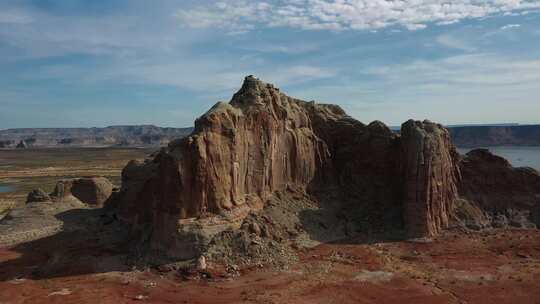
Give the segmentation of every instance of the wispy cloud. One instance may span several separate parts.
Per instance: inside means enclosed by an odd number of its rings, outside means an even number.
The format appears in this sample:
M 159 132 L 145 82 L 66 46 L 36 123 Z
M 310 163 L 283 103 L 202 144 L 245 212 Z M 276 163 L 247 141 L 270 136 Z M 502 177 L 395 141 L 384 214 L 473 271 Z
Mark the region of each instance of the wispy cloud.
M 451 1 L 429 0 L 288 0 L 263 2 L 240 0 L 230 0 L 228 1 L 214 1 L 210 4 L 178 9 L 175 15 L 184 26 L 195 28 L 225 28 L 231 31 L 250 30 L 258 26 L 298 28 L 308 30 L 374 30 L 392 26 L 401 26 L 410 30 L 417 30 L 425 28 L 429 23 L 444 24 L 452 24 L 468 18 L 482 18 L 488 16 L 532 10 L 540 8 L 540 2 L 535 0 L 455 0 Z
M 530 96 L 540 96 L 540 58 L 523 58 L 487 53 L 475 53 L 430 60 L 415 60 L 408 63 L 381 65 L 363 69 L 361 73 L 365 75 L 362 81 L 346 81 L 293 92 L 304 99 L 320 99 L 325 102 L 339 102 L 349 114 L 365 122 L 380 119 L 392 125 L 398 125 L 410 118 L 421 119 L 427 118 L 443 123 L 481 123 L 518 121 L 524 123 L 534 123 L 538 121 L 537 114 L 540 110 L 540 103 Z
M 502 30 L 507 30 L 511 29 L 518 28 L 522 25 L 518 24 L 509 24 L 504 26 L 503 26 L 499 29 Z
M 465 87 L 492 86 L 505 86 L 531 84 L 535 84 L 540 83 L 540 60 L 536 59 L 519 59 L 503 57 L 498 55 L 478 53 L 480 54 L 459 55 L 433 61 L 423 60 L 418 60 L 410 63 L 379 67 L 375 70 L 371 69 L 367 69 L 364 73 L 378 76 L 389 82 L 397 83 L 445 85 L 452 85 Z M 415 78 L 405 77 L 408 75 L 415 75 Z

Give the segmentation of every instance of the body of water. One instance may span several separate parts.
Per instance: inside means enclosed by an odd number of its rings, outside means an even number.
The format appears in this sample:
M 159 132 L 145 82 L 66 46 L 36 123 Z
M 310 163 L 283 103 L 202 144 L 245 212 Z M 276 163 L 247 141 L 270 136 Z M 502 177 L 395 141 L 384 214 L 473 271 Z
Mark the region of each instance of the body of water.
M 505 158 L 510 161 L 511 164 L 516 167 L 531 167 L 540 170 L 540 147 L 536 146 L 502 146 L 498 147 L 484 147 L 490 150 L 494 154 Z M 460 154 L 465 154 L 472 149 L 457 148 Z
M 6 193 L 14 191 L 14 188 L 13 187 L 8 185 L 4 185 L 0 184 L 0 193 Z

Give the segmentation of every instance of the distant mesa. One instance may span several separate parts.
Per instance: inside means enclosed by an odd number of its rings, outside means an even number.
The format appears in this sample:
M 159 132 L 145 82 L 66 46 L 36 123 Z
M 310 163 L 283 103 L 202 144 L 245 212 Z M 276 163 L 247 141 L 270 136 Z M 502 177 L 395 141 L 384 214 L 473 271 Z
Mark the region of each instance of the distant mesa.
M 499 126 L 471 126 L 453 127 L 449 128 L 453 143 L 459 147 L 474 147 L 501 146 L 540 146 L 540 125 L 503 125 Z
M 475 221 L 489 226 L 496 217 L 519 215 L 525 224 L 539 224 L 540 188 L 537 171 L 524 171 L 489 161 L 489 152 L 472 152 L 463 159 L 457 152 L 445 127 L 429 121 L 408 121 L 401 126 L 401 134 L 396 134 L 380 121 L 366 125 L 350 117 L 338 106 L 304 101 L 287 96 L 278 89 L 250 75 L 229 103 L 218 103 L 195 121 L 195 128 L 189 136 L 170 142 L 168 146 L 143 162 L 131 161 L 122 172 L 122 188 L 106 203 L 145 245 L 147 254 L 175 260 L 193 258 L 206 254 L 218 236 L 229 231 L 245 231 L 263 236 L 272 236 L 272 220 L 265 216 L 258 218 L 257 214 L 275 205 L 304 201 L 309 205 L 335 211 L 339 222 L 331 225 L 342 227 L 348 237 L 357 233 L 381 233 L 391 231 L 403 231 L 410 238 L 435 237 L 443 230 L 454 225 L 470 225 Z M 325 219 L 303 208 L 296 216 L 304 216 L 302 230 L 330 229 L 324 222 L 311 229 L 309 225 L 316 218 Z M 517 196 L 496 208 L 491 205 L 490 198 L 494 189 L 502 197 Z M 490 171 L 501 175 L 500 180 L 491 176 Z M 527 197 L 527 203 L 519 203 L 520 197 Z
M 38 128 L 16 129 L 0 130 L 0 148 L 4 149 L 27 148 L 55 148 L 104 147 L 160 147 L 168 144 L 171 140 L 184 137 L 192 132 L 192 128 L 163 128 L 150 125 L 140 125 L 138 126 L 115 126 L 103 128 Z

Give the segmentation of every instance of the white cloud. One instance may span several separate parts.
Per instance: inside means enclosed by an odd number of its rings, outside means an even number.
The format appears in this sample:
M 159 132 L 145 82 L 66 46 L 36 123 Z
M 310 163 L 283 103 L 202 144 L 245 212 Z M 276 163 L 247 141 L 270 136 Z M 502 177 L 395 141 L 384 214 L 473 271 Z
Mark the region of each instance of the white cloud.
M 220 28 L 233 31 L 254 29 L 258 26 L 298 28 L 308 30 L 373 30 L 393 26 L 401 26 L 409 30 L 417 30 L 425 28 L 427 24 L 433 22 L 439 25 L 452 24 L 468 18 L 481 18 L 493 15 L 519 13 L 532 10 L 540 9 L 540 1 L 536 0 L 455 0 L 451 1 L 433 0 L 286 0 L 266 2 L 239 0 L 230 0 L 180 9 L 175 14 L 180 21 L 182 25 L 193 28 Z
M 499 29 L 502 30 L 506 30 L 516 28 L 518 28 L 522 25 L 518 24 L 509 24 L 504 26 L 503 26 Z

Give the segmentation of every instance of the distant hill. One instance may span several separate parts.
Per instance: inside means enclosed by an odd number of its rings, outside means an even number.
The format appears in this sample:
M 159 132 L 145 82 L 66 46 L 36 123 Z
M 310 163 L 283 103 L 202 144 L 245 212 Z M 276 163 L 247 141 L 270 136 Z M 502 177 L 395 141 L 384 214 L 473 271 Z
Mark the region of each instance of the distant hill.
M 452 139 L 454 144 L 459 147 L 471 147 L 494 146 L 540 146 L 540 125 L 501 125 L 497 126 L 473 126 L 449 127 Z
M 185 137 L 192 132 L 194 128 L 163 128 L 151 125 L 135 125 L 131 126 L 113 126 L 102 128 L 28 128 L 0 130 L 0 148 L 6 149 L 23 148 L 50 148 L 73 147 L 157 147 L 166 145 L 173 139 Z M 450 131 L 455 146 L 462 147 L 501 146 L 505 145 L 514 146 L 540 146 L 540 125 L 532 125 L 502 124 L 500 125 L 481 125 L 447 126 Z M 394 131 L 399 132 L 399 127 L 391 127 Z
M 0 130 L 0 148 L 8 149 L 15 148 L 49 148 L 72 147 L 158 147 L 168 144 L 171 140 L 184 137 L 188 135 L 192 132 L 193 128 L 163 128 L 151 125 L 135 125 L 133 126 L 113 126 L 102 128 L 28 128 Z

